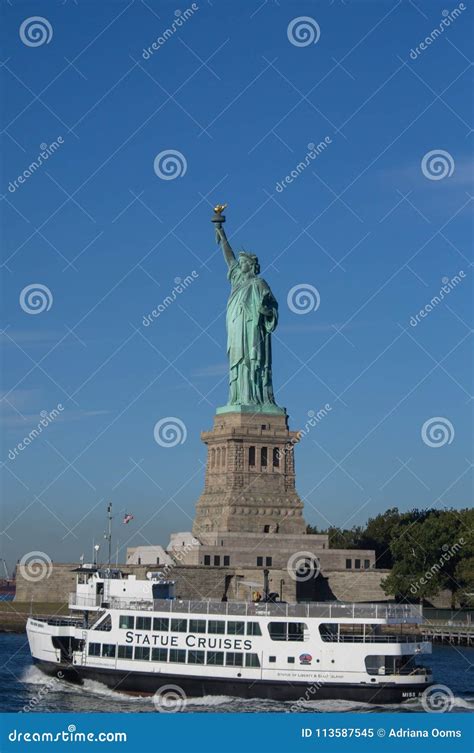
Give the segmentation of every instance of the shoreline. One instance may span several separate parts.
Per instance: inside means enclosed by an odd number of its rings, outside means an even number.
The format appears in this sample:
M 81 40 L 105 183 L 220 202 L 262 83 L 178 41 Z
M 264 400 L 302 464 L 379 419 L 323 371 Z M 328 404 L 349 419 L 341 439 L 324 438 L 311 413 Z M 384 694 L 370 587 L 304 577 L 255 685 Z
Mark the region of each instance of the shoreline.
M 32 602 L 33 603 L 10 601 L 8 602 L 0 602 L 0 634 L 23 633 L 26 631 L 26 624 L 28 617 L 33 615 L 45 617 L 64 616 L 69 614 L 68 605 L 64 603 Z

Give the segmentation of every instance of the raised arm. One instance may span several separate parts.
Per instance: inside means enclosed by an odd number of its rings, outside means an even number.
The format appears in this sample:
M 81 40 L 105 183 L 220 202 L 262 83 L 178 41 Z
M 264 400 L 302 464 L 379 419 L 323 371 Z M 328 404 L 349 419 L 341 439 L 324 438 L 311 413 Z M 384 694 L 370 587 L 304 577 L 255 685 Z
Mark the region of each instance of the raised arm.
M 219 242 L 222 246 L 224 257 L 226 262 L 229 267 L 232 265 L 235 260 L 235 256 L 233 251 L 229 243 L 225 232 L 222 225 L 216 225 L 216 234 Z

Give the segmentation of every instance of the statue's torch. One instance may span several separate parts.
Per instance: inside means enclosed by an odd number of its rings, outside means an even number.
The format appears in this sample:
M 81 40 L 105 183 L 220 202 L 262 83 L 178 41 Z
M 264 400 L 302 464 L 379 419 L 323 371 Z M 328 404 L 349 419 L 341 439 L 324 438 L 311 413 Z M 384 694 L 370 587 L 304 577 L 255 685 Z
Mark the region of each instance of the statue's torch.
M 219 204 L 214 207 L 214 214 L 211 220 L 215 224 L 216 230 L 216 243 L 219 244 L 221 240 L 218 230 L 226 220 L 226 217 L 222 213 L 228 205 L 226 204 Z

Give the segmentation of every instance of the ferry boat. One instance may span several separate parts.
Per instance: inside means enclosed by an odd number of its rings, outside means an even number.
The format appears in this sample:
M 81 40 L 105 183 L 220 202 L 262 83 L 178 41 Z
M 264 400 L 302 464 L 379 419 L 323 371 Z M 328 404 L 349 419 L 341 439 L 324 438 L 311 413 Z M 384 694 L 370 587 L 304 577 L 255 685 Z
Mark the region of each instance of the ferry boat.
M 259 602 L 207 601 L 182 600 L 174 597 L 174 582 L 164 578 L 162 573 L 148 573 L 146 580 L 111 568 L 102 569 L 94 565 L 83 565 L 76 569 L 76 590 L 70 597 L 71 616 L 66 618 L 28 618 L 27 632 L 31 653 L 38 666 L 46 673 L 77 683 L 91 678 L 117 691 L 142 695 L 153 694 L 171 683 L 189 697 L 221 695 L 289 701 L 301 699 L 346 699 L 375 703 L 396 703 L 419 696 L 433 683 L 430 670 L 419 663 L 419 656 L 431 652 L 431 644 L 402 629 L 422 622 L 421 607 L 413 605 L 328 602 L 288 603 L 278 601 L 276 593 Z

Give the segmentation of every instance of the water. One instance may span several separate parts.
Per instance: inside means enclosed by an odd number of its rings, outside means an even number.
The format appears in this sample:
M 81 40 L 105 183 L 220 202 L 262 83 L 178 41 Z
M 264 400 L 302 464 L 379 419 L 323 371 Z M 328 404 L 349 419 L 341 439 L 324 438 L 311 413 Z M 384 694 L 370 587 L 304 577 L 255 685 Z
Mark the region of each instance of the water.
M 25 634 L 0 634 L 0 711 L 18 712 L 22 710 L 48 712 L 157 712 L 151 698 L 143 698 L 126 696 L 109 689 L 100 683 L 87 680 L 83 686 L 75 686 L 46 676 L 32 663 Z M 434 646 L 433 655 L 424 657 L 424 663 L 432 665 L 435 681 L 449 687 L 454 695 L 453 712 L 474 712 L 474 648 L 443 646 Z M 288 712 L 293 704 L 263 700 L 238 699 L 225 696 L 211 696 L 198 699 L 189 699 L 184 710 L 190 712 Z M 420 700 L 410 700 L 402 704 L 382 705 L 333 700 L 314 700 L 306 703 L 300 711 L 317 712 L 335 711 L 340 712 L 356 711 L 370 713 L 386 711 L 403 712 L 423 711 Z

